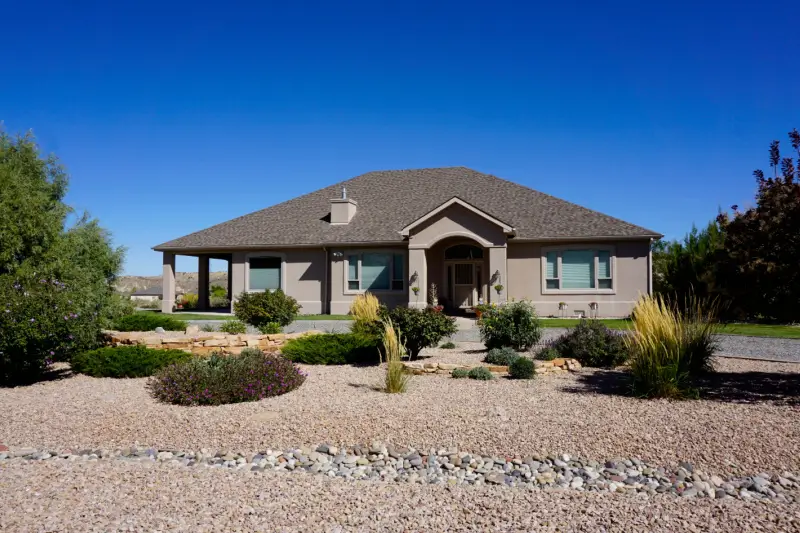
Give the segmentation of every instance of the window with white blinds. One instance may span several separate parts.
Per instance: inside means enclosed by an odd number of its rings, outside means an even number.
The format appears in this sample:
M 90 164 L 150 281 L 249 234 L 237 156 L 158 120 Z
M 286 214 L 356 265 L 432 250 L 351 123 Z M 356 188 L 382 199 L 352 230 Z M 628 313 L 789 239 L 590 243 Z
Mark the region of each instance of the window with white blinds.
M 565 248 L 546 251 L 543 255 L 544 291 L 550 291 L 613 290 L 612 252 L 607 249 L 573 249 Z

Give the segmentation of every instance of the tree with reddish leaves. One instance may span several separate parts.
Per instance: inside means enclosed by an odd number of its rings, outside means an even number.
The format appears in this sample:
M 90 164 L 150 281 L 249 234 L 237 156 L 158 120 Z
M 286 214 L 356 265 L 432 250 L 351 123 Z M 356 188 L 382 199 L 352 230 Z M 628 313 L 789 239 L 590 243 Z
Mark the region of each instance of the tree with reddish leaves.
M 728 312 L 740 319 L 772 321 L 788 323 L 800 321 L 800 134 L 795 128 L 788 136 L 797 159 L 796 163 L 792 157 L 781 157 L 778 140 L 770 145 L 769 158 L 772 176 L 767 178 L 761 169 L 754 172 L 758 187 L 755 206 L 742 211 L 733 205 L 733 214 L 721 213 L 716 220 L 725 234 L 724 244 L 717 255 L 715 279 L 729 303 Z

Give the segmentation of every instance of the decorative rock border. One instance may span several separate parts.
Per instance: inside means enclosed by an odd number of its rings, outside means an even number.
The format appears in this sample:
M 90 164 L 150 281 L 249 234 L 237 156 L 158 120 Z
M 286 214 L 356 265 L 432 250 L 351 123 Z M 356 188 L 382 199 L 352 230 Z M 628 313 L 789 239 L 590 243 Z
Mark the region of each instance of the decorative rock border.
M 508 372 L 508 366 L 471 364 L 462 364 L 434 362 L 429 363 L 423 362 L 402 362 L 407 373 L 418 375 L 427 374 L 449 374 L 455 369 L 464 369 L 469 370 L 476 367 L 485 366 L 490 372 L 502 374 Z M 534 360 L 534 365 L 538 374 L 553 373 L 576 372 L 582 368 L 579 362 L 575 359 L 561 358 L 550 361 L 544 361 Z
M 749 477 L 727 478 L 707 474 L 684 462 L 676 469 L 655 468 L 635 458 L 609 460 L 604 463 L 561 455 L 518 457 L 499 457 L 491 455 L 472 454 L 454 449 L 424 450 L 373 443 L 369 446 L 339 447 L 327 444 L 282 451 L 266 450 L 251 455 L 203 449 L 192 451 L 132 447 L 114 450 L 70 450 L 54 451 L 21 448 L 0 452 L 0 466 L 11 460 L 91 461 L 97 460 L 151 461 L 193 467 L 225 468 L 255 472 L 300 472 L 356 480 L 371 480 L 452 485 L 493 485 L 544 490 L 567 490 L 622 493 L 645 497 L 661 494 L 670 494 L 686 498 L 703 497 L 718 499 L 767 500 L 786 503 L 799 501 L 800 476 L 785 471 L 780 475 L 762 473 Z
M 297 333 L 260 335 L 240 334 L 212 333 L 200 332 L 196 326 L 189 326 L 184 335 L 172 336 L 150 332 L 126 332 L 104 331 L 104 343 L 109 346 L 132 345 L 144 345 L 149 348 L 160 349 L 180 349 L 198 355 L 208 355 L 214 352 L 221 352 L 227 354 L 239 354 L 245 347 L 255 347 L 268 352 L 279 351 L 280 347 L 289 340 L 308 335 L 319 334 L 323 332 L 312 330 Z

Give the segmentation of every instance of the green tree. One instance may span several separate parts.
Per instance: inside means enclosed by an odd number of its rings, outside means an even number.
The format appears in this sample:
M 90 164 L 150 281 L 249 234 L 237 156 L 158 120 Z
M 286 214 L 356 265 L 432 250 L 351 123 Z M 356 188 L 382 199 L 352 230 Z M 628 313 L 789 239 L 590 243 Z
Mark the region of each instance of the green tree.
M 740 318 L 785 322 L 795 322 L 800 320 L 800 224 L 800 133 L 795 129 L 789 133 L 790 144 L 798 158 L 796 163 L 791 157 L 781 157 L 778 140 L 770 144 L 769 159 L 772 176 L 767 178 L 762 170 L 753 171 L 758 187 L 754 206 L 742 211 L 736 206 L 732 206 L 733 214 L 723 213 L 717 217 L 717 222 L 726 235 L 724 245 L 717 257 L 717 280 L 731 298 L 731 310 Z
M 217 298 L 223 298 L 227 297 L 227 290 L 225 287 L 215 284 L 210 287 L 210 296 Z
M 124 249 L 112 247 L 110 234 L 85 214 L 78 216 L 64 202 L 68 181 L 67 174 L 54 156 L 43 157 L 31 134 L 13 137 L 0 130 L 0 296 L 0 384 L 36 380 L 52 360 L 68 360 L 74 352 L 97 346 L 101 328 L 108 325 L 113 318 L 130 311 L 130 305 L 114 294 L 113 284 L 122 266 Z

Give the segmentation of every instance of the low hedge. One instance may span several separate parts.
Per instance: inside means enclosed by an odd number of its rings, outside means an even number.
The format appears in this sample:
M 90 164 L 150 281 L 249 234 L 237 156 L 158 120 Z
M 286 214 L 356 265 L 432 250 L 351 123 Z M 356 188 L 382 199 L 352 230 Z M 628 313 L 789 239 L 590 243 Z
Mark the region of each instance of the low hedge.
M 186 329 L 188 325 L 186 321 L 161 314 L 155 313 L 136 313 L 119 318 L 114 322 L 113 327 L 115 330 L 124 332 L 137 331 L 152 331 L 159 327 L 163 328 L 166 331 L 182 331 Z
M 509 347 L 504 347 L 502 348 L 494 348 L 488 351 L 488 352 L 483 361 L 492 365 L 504 366 L 508 366 L 521 356 L 513 349 Z
M 71 367 L 74 372 L 85 374 L 93 377 L 134 378 L 150 376 L 161 369 L 172 364 L 190 359 L 192 355 L 180 350 L 167 350 L 153 349 L 140 345 L 130 346 L 107 347 L 78 354 L 71 358 Z
M 152 396 L 162 402 L 181 405 L 217 405 L 261 400 L 265 398 L 284 394 L 298 388 L 307 378 L 293 363 L 280 355 L 266 354 L 255 348 L 247 348 L 239 355 L 222 356 L 214 354 L 207 358 L 197 357 L 164 368 L 148 380 L 147 387 Z
M 281 347 L 282 354 L 293 362 L 314 365 L 363 364 L 378 364 L 380 360 L 378 340 L 370 336 L 353 333 L 332 333 L 328 334 L 309 335 L 290 340 Z
M 512 379 L 532 379 L 535 375 L 535 366 L 532 360 L 526 357 L 517 357 L 509 366 L 509 374 Z

